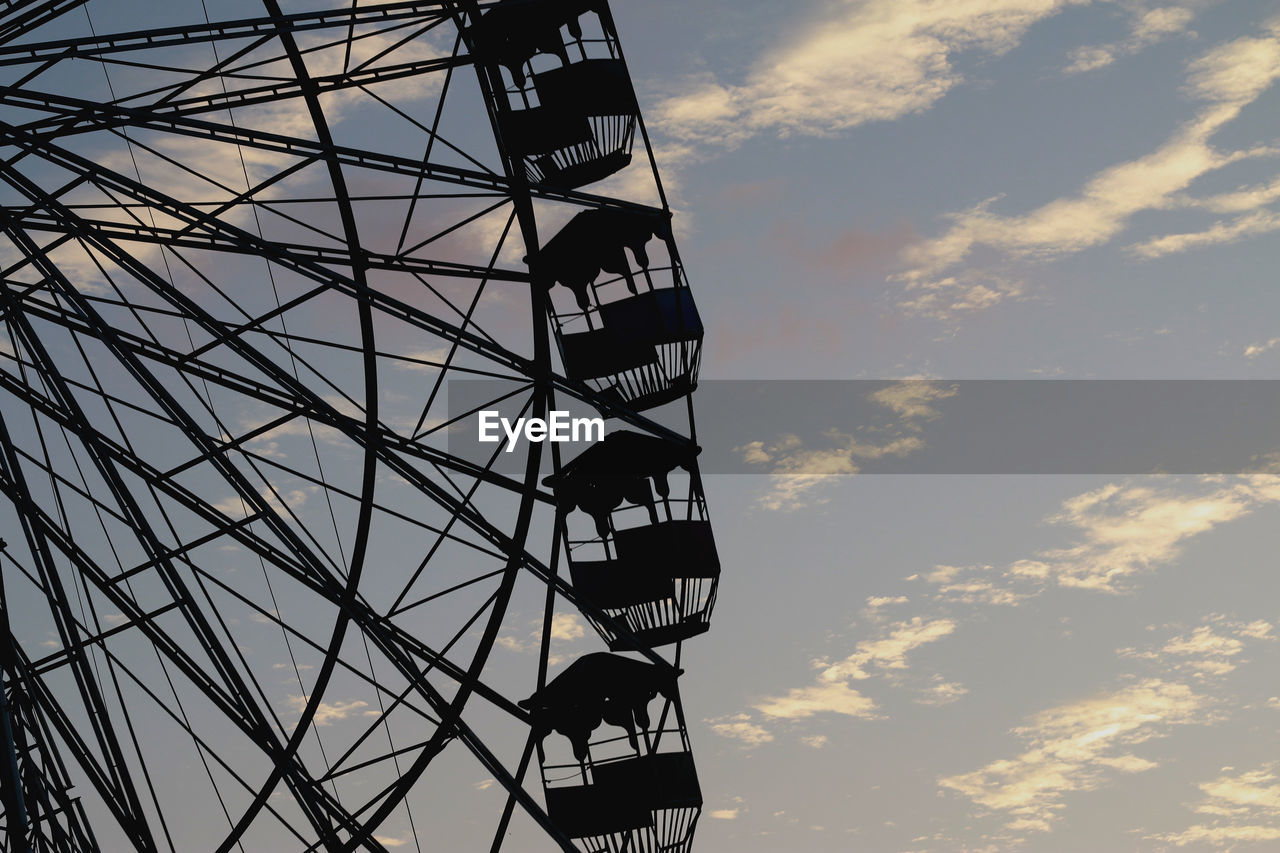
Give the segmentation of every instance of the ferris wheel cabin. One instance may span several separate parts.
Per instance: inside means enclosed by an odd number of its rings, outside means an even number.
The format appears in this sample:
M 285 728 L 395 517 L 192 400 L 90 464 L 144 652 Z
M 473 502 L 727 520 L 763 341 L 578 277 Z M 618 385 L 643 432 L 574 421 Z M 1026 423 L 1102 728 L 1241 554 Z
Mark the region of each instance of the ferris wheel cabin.
M 674 247 L 668 216 L 646 209 L 602 208 L 583 211 L 570 220 L 530 261 L 531 268 L 542 280 L 559 283 L 574 293 L 575 305 L 552 308 L 555 335 L 567 378 L 583 381 L 596 390 L 638 411 L 667 403 L 691 393 L 696 386 L 704 328 Z M 655 235 L 667 250 L 669 263 L 651 268 L 647 245 Z M 670 274 L 670 284 L 665 284 L 657 274 Z
M 615 654 L 591 653 L 578 658 L 553 680 L 519 705 L 531 713 L 538 749 L 548 816 L 563 833 L 579 841 L 588 853 L 682 853 L 689 851 L 702 800 L 676 684 L 680 671 Z M 656 719 L 649 709 L 653 699 L 662 696 Z M 564 737 L 546 741 L 554 731 Z
M 602 610 L 624 633 L 604 620 L 586 614 L 612 651 L 650 648 L 681 641 L 708 630 L 721 570 L 696 464 L 698 448 L 656 437 L 619 429 L 588 449 L 543 483 L 552 488 L 561 511 L 568 516 L 577 510 L 590 517 L 594 526 L 584 531 L 579 519 L 565 517 L 565 530 L 571 581 L 576 592 Z M 673 495 L 670 475 L 680 468 L 688 485 L 683 495 Z
M 488 9 L 471 29 L 474 45 L 483 58 L 505 69 L 510 82 L 504 81 L 512 109 L 500 115 L 500 131 L 507 148 L 523 162 L 529 182 L 565 189 L 580 187 L 601 180 L 629 165 L 639 113 L 635 93 L 621 57 L 614 25 L 606 0 L 507 0 Z

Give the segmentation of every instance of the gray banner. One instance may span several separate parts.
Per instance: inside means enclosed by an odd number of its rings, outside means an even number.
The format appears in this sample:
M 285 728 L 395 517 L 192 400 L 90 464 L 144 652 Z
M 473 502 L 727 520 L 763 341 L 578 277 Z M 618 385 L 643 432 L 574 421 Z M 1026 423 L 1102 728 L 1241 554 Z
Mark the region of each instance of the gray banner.
M 701 383 L 694 397 L 703 474 L 1100 474 L 1229 474 L 1280 469 L 1280 380 L 849 380 L 709 380 Z M 447 431 L 449 452 L 484 465 L 497 451 L 496 469 L 512 474 L 522 470 L 524 434 L 513 453 L 501 452 L 508 439 L 495 444 L 478 441 L 479 419 L 472 409 L 494 410 L 513 422 L 529 399 L 527 392 L 493 403 L 521 386 L 492 380 L 455 380 L 448 384 L 450 416 L 459 420 Z M 684 433 L 687 424 L 683 402 L 643 413 Z M 599 417 L 592 407 L 561 395 L 555 407 L 577 418 Z M 570 459 L 587 445 L 581 442 L 559 445 L 563 459 Z M 631 428 L 614 419 L 605 420 L 605 429 Z

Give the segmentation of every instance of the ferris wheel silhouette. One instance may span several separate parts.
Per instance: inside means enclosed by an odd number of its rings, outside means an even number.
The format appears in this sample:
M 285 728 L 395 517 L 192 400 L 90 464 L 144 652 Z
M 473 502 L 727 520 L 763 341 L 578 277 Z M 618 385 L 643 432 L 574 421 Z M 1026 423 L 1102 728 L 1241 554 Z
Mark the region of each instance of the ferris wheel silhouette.
M 186 1 L 151 8 L 117 0 L 17 0 L 0 6 L 0 193 L 0 533 L 0 786 L 4 850 L 377 850 L 433 836 L 433 824 L 452 811 L 461 766 L 478 766 L 502 791 L 473 847 L 500 850 L 517 815 L 555 850 L 689 851 L 702 800 L 679 692 L 681 643 L 708 630 L 720 569 L 698 466 L 692 406 L 704 330 L 677 249 L 671 214 L 606 0 L 296 4 Z M 554 444 L 522 443 L 518 474 L 450 452 L 445 436 L 472 423 L 446 406 L 445 386 L 453 379 L 486 379 L 498 403 L 543 418 L 562 400 L 592 407 L 611 423 L 607 438 L 570 460 Z M 539 611 L 525 666 L 497 666 L 492 654 L 519 602 Z M 560 609 L 581 615 L 608 649 L 558 661 Z M 654 410 L 679 413 L 681 429 L 659 424 Z

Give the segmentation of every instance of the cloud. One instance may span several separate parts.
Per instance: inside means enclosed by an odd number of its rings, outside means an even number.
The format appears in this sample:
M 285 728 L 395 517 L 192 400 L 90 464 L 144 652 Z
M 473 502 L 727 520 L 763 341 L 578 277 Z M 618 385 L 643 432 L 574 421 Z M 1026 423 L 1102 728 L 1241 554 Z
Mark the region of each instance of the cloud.
M 292 489 L 282 489 L 270 484 L 260 489 L 260 496 L 269 507 L 282 517 L 289 517 L 291 511 L 296 513 L 305 503 L 315 487 Z M 239 496 L 233 496 L 214 503 L 213 508 L 224 515 L 233 518 L 245 517 L 253 511 L 249 503 Z
M 1203 209 L 1215 213 L 1223 214 L 1248 212 L 1280 199 L 1280 177 L 1276 177 L 1267 183 L 1241 187 L 1231 192 L 1221 193 L 1202 198 L 1195 198 L 1187 196 L 1180 196 L 1175 199 L 1175 207 Z
M 51 263 L 62 272 L 71 287 L 82 293 L 93 295 L 103 295 L 109 292 L 108 284 L 95 260 L 101 261 L 108 272 L 112 272 L 112 264 L 84 247 L 81 242 L 74 240 L 58 246 L 44 247 L 43 251 Z M 19 265 L 24 265 L 12 273 L 12 281 L 38 285 L 45 278 L 34 265 L 27 263 L 28 254 L 19 248 L 6 236 L 0 236 L 0 268 L 9 269 Z
M 1087 72 L 1108 66 L 1117 60 L 1113 46 L 1084 46 L 1071 51 L 1071 60 L 1064 70 L 1068 74 Z
M 248 442 L 246 446 L 263 455 L 280 455 L 279 446 L 285 439 L 296 438 L 310 443 L 312 439 L 338 446 L 349 446 L 350 438 L 341 430 L 305 417 L 298 416 L 277 424 Z M 241 435 L 261 428 L 279 416 L 279 411 L 262 405 L 250 416 L 242 417 L 239 422 Z M 363 414 L 357 406 L 338 395 L 325 395 L 324 399 L 340 415 L 363 421 Z M 223 436 L 224 441 L 230 440 L 228 436 Z
M 519 652 L 526 651 L 526 644 L 514 637 L 509 635 L 500 635 L 495 640 L 496 644 L 510 651 Z
M 1248 345 L 1244 351 L 1244 356 L 1251 359 L 1263 354 L 1272 349 L 1278 344 L 1280 344 L 1280 338 L 1272 338 L 1264 342 Z
M 846 0 L 831 5 L 828 16 L 815 20 L 793 41 L 754 60 L 743 84 L 726 84 L 708 75 L 689 81 L 684 92 L 661 103 L 654 113 L 657 127 L 667 136 L 688 147 L 712 145 L 733 146 L 761 133 L 827 135 L 873 121 L 892 120 L 928 109 L 964 79 L 952 62 L 964 50 L 998 56 L 1013 47 L 1032 25 L 1071 6 L 1088 4 L 1089 0 L 975 0 L 940 4 L 926 0 Z
M 1046 579 L 1062 586 L 1116 592 L 1127 589 L 1132 576 L 1177 559 L 1186 540 L 1208 532 L 1222 524 L 1246 516 L 1264 504 L 1280 500 L 1280 477 L 1260 474 L 1236 478 L 1204 477 L 1195 482 L 1199 489 L 1133 483 L 1108 485 L 1068 500 L 1049 521 L 1077 529 L 1080 539 L 1068 547 L 1040 552 L 1035 560 L 1023 560 L 1011 567 L 1012 574 Z
M 1026 584 L 1012 572 L 997 572 L 992 565 L 966 566 L 937 565 L 932 572 L 924 575 L 923 580 L 939 587 L 934 600 L 950 603 L 1014 606 L 1035 594 L 1038 590 L 1035 585 Z M 916 574 L 912 579 L 922 579 Z
M 830 740 L 827 735 L 813 735 L 811 736 L 802 736 L 801 741 L 804 745 L 814 749 L 821 749 L 827 746 Z
M 1216 847 L 1223 847 L 1239 842 L 1255 842 L 1280 840 L 1280 826 L 1263 826 L 1257 825 L 1235 826 L 1214 826 L 1196 825 L 1182 832 L 1158 836 L 1148 836 L 1171 843 L 1179 847 L 1195 843 L 1206 843 Z
M 1204 476 L 1196 478 L 1152 478 L 1137 482 L 1113 483 L 1068 499 L 1046 521 L 1073 530 L 1075 540 L 1065 547 L 1045 549 L 998 569 L 990 565 L 937 565 L 932 572 L 912 575 L 906 579 L 938 585 L 935 600 L 951 604 L 990 605 L 1015 605 L 1054 586 L 1114 593 L 1131 592 L 1137 577 L 1177 560 L 1188 541 L 1280 500 L 1280 476 L 1262 473 L 1242 476 Z
M 714 718 L 706 720 L 713 732 L 718 735 L 738 740 L 746 747 L 752 748 L 774 740 L 773 734 L 763 727 L 751 721 L 750 714 L 738 714 L 724 717 Z
M 767 698 L 752 707 L 770 717 L 789 719 L 803 719 L 819 713 L 833 713 L 865 719 L 874 719 L 880 716 L 875 701 L 853 688 L 851 682 L 865 680 L 877 676 L 898 676 L 908 668 L 907 655 L 913 650 L 953 633 L 957 623 L 948 619 L 926 620 L 919 616 L 884 626 L 877 637 L 859 642 L 853 653 L 839 661 L 820 659 L 813 662 L 818 674 L 816 684 L 792 689 L 783 695 Z
M 850 434 L 828 429 L 823 434 L 833 445 L 821 448 L 808 448 L 799 436 L 787 434 L 772 442 L 754 441 L 734 448 L 747 463 L 771 466 L 769 490 L 758 500 L 758 505 L 767 510 L 793 511 L 817 503 L 825 503 L 827 499 L 814 499 L 810 493 L 832 475 L 856 475 L 861 469 L 859 460 L 876 459 L 888 456 L 904 456 L 923 448 L 924 442 L 916 436 L 899 437 L 882 444 L 867 443 Z
M 1207 699 L 1181 684 L 1149 679 L 1102 696 L 1059 706 L 1038 714 L 1029 724 L 1013 731 L 1028 744 L 1026 750 L 1014 758 L 996 760 L 973 772 L 938 779 L 940 787 L 954 791 L 985 810 L 1007 815 L 1006 829 L 1017 832 L 1048 832 L 1065 807 L 1064 800 L 1068 793 L 1095 790 L 1117 773 L 1139 773 L 1158 765 L 1129 751 L 1132 747 L 1168 733 L 1172 727 L 1200 722 Z
M 553 614 L 550 635 L 553 640 L 570 641 L 581 639 L 585 636 L 585 629 L 577 614 L 557 612 Z
M 748 464 L 769 465 L 770 487 L 757 503 L 766 510 L 794 511 L 827 500 L 813 497 L 812 492 L 832 475 L 853 475 L 861 471 L 861 462 L 889 457 L 903 457 L 923 449 L 924 441 L 912 433 L 920 430 L 916 420 L 934 420 L 938 415 L 933 403 L 956 395 L 956 386 L 944 386 L 927 380 L 911 379 L 887 386 L 868 395 L 868 399 L 896 414 L 901 420 L 890 428 L 898 434 L 877 443 L 865 441 L 853 434 L 834 429 L 825 430 L 822 435 L 830 444 L 825 447 L 808 447 L 799 435 L 785 434 L 769 442 L 756 440 L 734 448 Z
M 1262 620 L 1246 623 L 1230 620 L 1216 614 L 1190 632 L 1175 636 L 1156 649 L 1139 650 L 1130 648 L 1117 650 L 1120 655 L 1159 663 L 1168 672 L 1185 672 L 1198 679 L 1204 680 L 1229 674 L 1245 661 L 1239 657 L 1244 650 L 1248 641 L 1274 639 L 1271 635 L 1274 626 Z
M 1200 231 L 1163 235 L 1132 246 L 1131 250 L 1141 257 L 1150 259 L 1203 247 L 1233 243 L 1245 238 L 1280 230 L 1280 213 L 1264 210 L 1259 210 L 1227 222 L 1217 221 L 1208 228 Z
M 943 681 L 940 676 L 936 676 L 933 685 L 924 691 L 923 695 L 914 700 L 919 704 L 937 706 L 950 704 L 958 700 L 970 691 L 959 683 Z
M 1209 798 L 1195 810 L 1202 813 L 1238 815 L 1257 810 L 1263 810 L 1273 815 L 1280 815 L 1280 784 L 1276 784 L 1276 778 L 1273 765 L 1266 769 L 1249 772 L 1234 777 L 1225 776 L 1199 786 Z
M 917 420 L 934 421 L 939 415 L 933 405 L 938 401 L 955 397 L 958 392 L 958 385 L 945 385 L 927 380 L 914 379 L 903 381 L 876 391 L 869 396 L 872 401 L 889 409 L 903 419 L 905 425 L 913 429 L 920 428 L 912 422 Z
M 476 790 L 481 791 L 486 790 L 496 784 L 496 780 L 492 778 L 487 778 L 474 784 L 473 786 Z
M 719 809 L 708 811 L 708 816 L 713 819 L 724 820 L 733 820 L 737 818 L 739 814 L 740 809 Z
M 402 357 L 391 362 L 393 366 L 403 370 L 434 373 L 438 372 L 448 356 L 450 350 L 446 347 L 436 347 L 428 349 L 422 349 L 401 353 Z
M 1231 846 L 1236 843 L 1280 840 L 1280 786 L 1277 782 L 1276 765 L 1270 764 L 1256 770 L 1224 775 L 1199 785 L 1203 798 L 1193 809 L 1199 814 L 1211 816 L 1211 822 L 1192 826 L 1182 832 L 1146 836 L 1179 846 L 1202 843 L 1217 847 Z M 1224 772 L 1234 768 L 1225 767 Z
M 1112 64 L 1121 56 L 1133 54 L 1170 36 L 1185 31 L 1195 16 L 1195 10 L 1180 6 L 1166 6 L 1148 9 L 1137 9 L 1132 21 L 1128 37 L 1119 42 L 1093 46 L 1084 46 L 1071 51 L 1070 62 L 1064 71 L 1069 74 L 1089 72 Z
M 1244 645 L 1238 638 L 1216 634 L 1210 626 L 1199 626 L 1190 635 L 1174 638 L 1160 650 L 1166 655 L 1192 658 L 1192 665 L 1203 673 L 1210 675 L 1221 675 L 1234 671 L 1235 665 L 1229 660 L 1243 651 Z
M 871 596 L 866 599 L 866 610 L 871 613 L 875 613 L 884 608 L 909 603 L 908 596 Z
M 1260 147 L 1221 151 L 1210 145 L 1211 138 L 1280 77 L 1280 22 L 1271 23 L 1263 36 L 1240 38 L 1213 49 L 1189 66 L 1187 91 L 1204 104 L 1197 114 L 1178 128 L 1155 152 L 1106 168 L 1090 178 L 1076 195 L 1059 198 L 1022 215 L 999 215 L 990 209 L 1000 195 L 950 217 L 952 224 L 942 235 L 916 244 L 903 252 L 909 269 L 890 278 L 906 286 L 902 306 L 911 311 L 943 317 L 991 306 L 1020 292 L 1020 284 L 980 270 L 957 270 L 978 247 L 989 247 L 1008 257 L 1026 260 L 1049 259 L 1106 244 L 1121 233 L 1137 213 L 1177 206 L 1184 201 L 1179 194 L 1202 176 L 1247 158 L 1276 155 L 1276 148 Z M 1223 229 L 1212 237 L 1176 236 L 1164 244 L 1157 237 L 1134 251 L 1152 256 L 1168 249 L 1214 239 L 1235 239 L 1253 230 L 1268 230 L 1263 218 Z
M 563 642 L 571 642 L 582 639 L 586 633 L 584 626 L 577 614 L 561 612 L 555 612 L 552 617 L 550 632 L 551 639 Z M 510 651 L 521 653 L 537 653 L 541 646 L 542 630 L 542 618 L 530 621 L 533 628 L 525 638 L 509 634 L 499 635 L 495 641 L 498 645 Z M 553 665 L 560 659 L 553 655 L 548 661 Z
M 786 719 L 802 719 L 821 713 L 835 713 L 865 719 L 878 718 L 875 702 L 842 682 L 836 682 L 791 689 L 786 695 L 767 699 L 753 706 L 758 710 L 771 717 Z
M 826 481 L 827 476 L 838 474 L 855 474 L 861 469 L 854 462 L 850 450 L 846 447 L 815 449 L 806 448 L 798 436 L 786 435 L 774 443 L 766 445 L 763 441 L 755 441 L 734 449 L 742 454 L 745 461 L 755 464 L 767 464 L 772 467 L 769 489 L 756 501 L 759 507 L 769 510 L 793 511 L 807 507 L 814 501 L 810 493 Z M 827 499 L 818 499 L 816 503 L 825 503 Z
M 886 634 L 876 639 L 858 642 L 854 653 L 836 663 L 821 661 L 816 664 L 821 668 L 820 680 L 829 683 L 847 680 L 861 680 L 869 678 L 879 670 L 897 671 L 907 669 L 907 653 L 919 647 L 934 642 L 954 632 L 958 625 L 951 619 L 941 619 L 927 620 L 917 615 L 909 620 L 895 623 L 888 628 Z
M 362 700 L 356 700 L 351 702 L 319 703 L 313 718 L 314 724 L 318 726 L 328 726 L 368 707 L 368 703 Z M 299 713 L 304 710 L 309 700 L 308 696 L 291 695 L 286 698 L 290 708 Z

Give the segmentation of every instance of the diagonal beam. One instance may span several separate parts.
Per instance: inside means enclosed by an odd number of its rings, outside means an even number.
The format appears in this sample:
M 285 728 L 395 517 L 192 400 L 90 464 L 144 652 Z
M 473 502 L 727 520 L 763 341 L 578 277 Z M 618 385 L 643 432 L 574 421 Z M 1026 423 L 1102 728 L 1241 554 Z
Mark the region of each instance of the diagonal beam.
M 392 255 L 359 249 L 354 252 L 348 247 L 295 244 L 271 241 L 269 245 L 279 254 L 309 262 L 348 266 L 359 264 L 366 268 L 418 274 L 432 274 L 466 278 L 528 283 L 530 278 L 527 272 L 417 258 L 407 255 Z M 81 218 L 77 227 L 104 239 L 117 239 L 181 248 L 199 249 L 258 256 L 260 252 L 227 234 L 215 233 L 193 233 L 190 228 L 177 229 L 109 220 Z M 66 223 L 49 212 L 22 210 L 3 211 L 29 230 L 63 234 L 68 232 Z
M 278 24 L 266 16 L 135 31 L 129 31 L 0 46 L 0 66 L 44 61 L 53 59 L 88 58 L 117 52 L 245 38 L 273 34 Z M 413 0 L 379 5 L 294 13 L 284 16 L 295 33 L 330 28 L 342 28 L 403 20 L 426 20 L 439 13 L 441 0 Z M 38 5 L 64 7 L 83 4 L 84 0 L 55 0 Z M 9 23 L 0 19 L 0 27 Z
M 158 115 L 187 116 L 239 107 L 245 107 L 295 99 L 301 95 L 301 85 L 295 80 L 281 80 L 280 82 L 223 91 L 210 94 L 166 101 L 151 106 Z M 470 58 L 449 56 L 387 65 L 380 67 L 322 76 L 316 79 L 321 91 L 326 93 L 361 87 L 447 69 L 470 62 Z M 69 127 L 80 123 L 74 116 L 66 118 L 46 119 L 23 125 L 21 129 L 39 134 L 62 135 Z M 139 96 L 126 96 L 119 100 L 128 101 Z
M 9 41 L 25 32 L 29 32 L 69 11 L 85 4 L 88 0 L 27 0 L 27 2 L 12 3 L 0 16 L 0 44 Z

